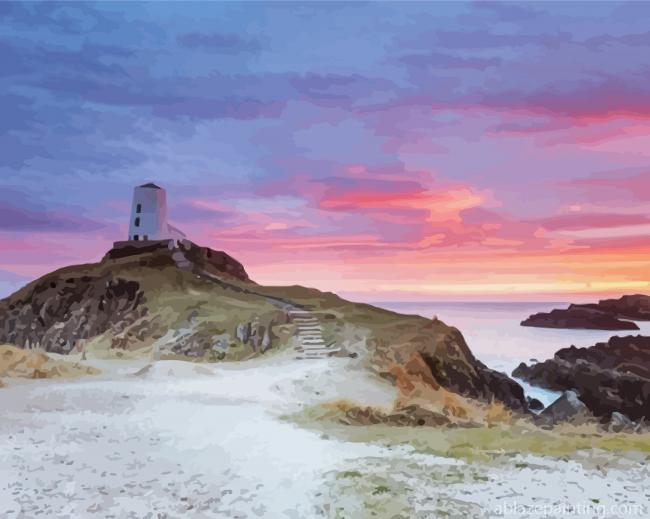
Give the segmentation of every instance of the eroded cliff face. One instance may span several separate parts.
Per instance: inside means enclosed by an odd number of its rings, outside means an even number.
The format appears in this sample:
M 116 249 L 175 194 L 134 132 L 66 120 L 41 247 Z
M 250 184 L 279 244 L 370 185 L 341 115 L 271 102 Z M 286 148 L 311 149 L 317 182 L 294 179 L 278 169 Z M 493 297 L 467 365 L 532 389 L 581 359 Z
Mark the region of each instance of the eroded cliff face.
M 515 411 L 527 412 L 528 406 L 522 387 L 507 375 L 488 368 L 474 356 L 459 331 L 437 320 L 412 317 L 408 327 L 397 326 L 391 338 L 386 328 L 383 333 L 377 333 L 371 341 L 371 360 L 375 367 L 383 376 L 394 377 L 406 377 L 410 383 L 424 382 L 434 389 L 441 387 L 448 391 L 470 398 L 486 402 L 498 401 Z
M 111 330 L 118 333 L 147 314 L 144 294 L 138 282 L 119 278 L 109 273 L 74 275 L 71 271 L 48 275 L 0 302 L 0 342 L 11 343 L 23 348 L 41 347 L 44 351 L 67 354 L 81 341 Z

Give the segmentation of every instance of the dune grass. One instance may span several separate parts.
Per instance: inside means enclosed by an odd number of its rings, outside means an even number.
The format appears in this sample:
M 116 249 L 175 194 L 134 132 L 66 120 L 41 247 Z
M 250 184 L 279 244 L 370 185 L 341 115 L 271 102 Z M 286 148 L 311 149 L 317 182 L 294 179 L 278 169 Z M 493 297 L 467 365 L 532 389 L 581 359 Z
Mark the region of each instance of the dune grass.
M 650 460 L 650 432 L 634 433 L 608 433 L 599 428 L 597 424 L 588 424 L 577 426 L 561 425 L 549 430 L 538 427 L 526 419 L 518 419 L 510 423 L 501 421 L 474 427 L 416 427 L 379 424 L 361 426 L 344 424 L 339 421 L 340 415 L 334 405 L 319 405 L 304 410 L 286 418 L 302 426 L 320 431 L 324 435 L 354 442 L 375 443 L 391 447 L 408 446 L 419 452 L 469 461 L 488 462 L 500 457 L 521 454 L 531 454 L 568 459 L 578 451 L 593 449 L 608 452 L 636 452 Z
M 87 375 L 93 375 L 99 373 L 98 369 L 55 354 L 47 354 L 41 350 L 28 350 L 5 344 L 0 346 L 0 377 L 34 379 L 67 378 L 74 378 Z

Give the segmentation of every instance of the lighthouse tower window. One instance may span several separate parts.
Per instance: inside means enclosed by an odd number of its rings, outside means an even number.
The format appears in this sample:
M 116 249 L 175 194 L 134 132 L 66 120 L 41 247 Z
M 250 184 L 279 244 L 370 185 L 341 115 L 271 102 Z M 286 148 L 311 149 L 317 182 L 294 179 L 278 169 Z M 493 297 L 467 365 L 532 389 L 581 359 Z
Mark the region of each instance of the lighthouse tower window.
M 136 213 L 141 213 L 142 206 L 139 202 L 136 207 Z
M 140 217 L 136 217 L 134 223 L 135 227 L 139 227 L 140 225 Z

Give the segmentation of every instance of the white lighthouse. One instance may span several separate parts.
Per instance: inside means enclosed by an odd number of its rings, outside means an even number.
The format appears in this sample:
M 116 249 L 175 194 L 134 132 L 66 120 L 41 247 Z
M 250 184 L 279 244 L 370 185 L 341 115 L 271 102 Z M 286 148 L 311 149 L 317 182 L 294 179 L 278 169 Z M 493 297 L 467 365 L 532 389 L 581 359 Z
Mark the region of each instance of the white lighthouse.
M 167 221 L 167 207 L 166 190 L 153 183 L 148 183 L 134 188 L 128 239 L 134 241 L 166 240 L 173 239 L 177 240 L 184 239 L 185 235 L 179 230 L 170 225 Z

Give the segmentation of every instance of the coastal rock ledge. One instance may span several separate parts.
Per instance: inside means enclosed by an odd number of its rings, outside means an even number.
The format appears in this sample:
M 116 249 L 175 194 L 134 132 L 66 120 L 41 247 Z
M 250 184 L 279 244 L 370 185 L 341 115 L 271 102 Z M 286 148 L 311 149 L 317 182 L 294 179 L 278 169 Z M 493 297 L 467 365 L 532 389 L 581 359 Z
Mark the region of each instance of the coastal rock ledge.
M 528 366 L 523 362 L 512 372 L 513 377 L 522 379 L 533 385 L 556 391 L 576 390 L 580 399 L 594 415 L 601 418 L 610 419 L 614 413 L 619 413 L 636 421 L 650 418 L 650 337 L 642 336 L 632 336 L 622 337 L 614 336 L 609 341 L 586 348 L 571 347 L 558 350 L 555 354 L 554 358 Z

